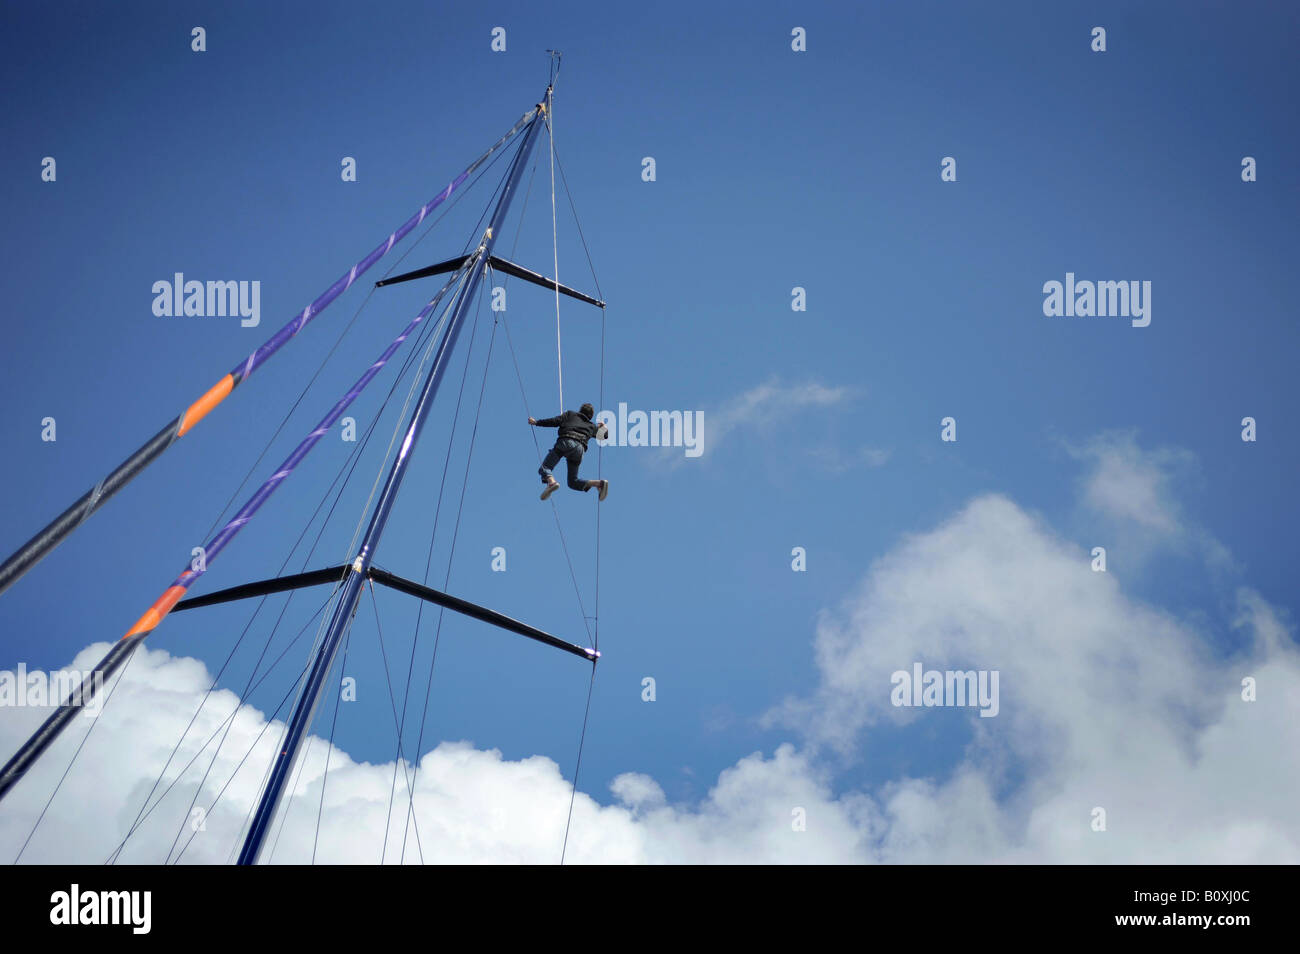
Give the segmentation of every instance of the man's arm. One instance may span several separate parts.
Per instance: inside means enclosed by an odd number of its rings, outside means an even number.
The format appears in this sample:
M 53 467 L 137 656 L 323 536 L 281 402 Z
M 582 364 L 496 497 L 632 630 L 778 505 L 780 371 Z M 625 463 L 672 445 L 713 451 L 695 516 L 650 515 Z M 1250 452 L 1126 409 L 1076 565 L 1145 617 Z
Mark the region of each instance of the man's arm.
M 545 427 L 558 427 L 561 422 L 561 416 L 547 418 L 539 420 L 531 417 L 529 419 L 529 424 L 534 426 Z

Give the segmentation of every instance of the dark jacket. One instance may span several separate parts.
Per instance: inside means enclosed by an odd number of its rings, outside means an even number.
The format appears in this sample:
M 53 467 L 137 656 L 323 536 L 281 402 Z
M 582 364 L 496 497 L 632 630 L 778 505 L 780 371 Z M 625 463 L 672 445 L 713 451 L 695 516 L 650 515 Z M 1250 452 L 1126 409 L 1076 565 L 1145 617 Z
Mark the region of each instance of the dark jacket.
M 543 427 L 559 427 L 559 439 L 570 439 L 580 444 L 585 452 L 588 440 L 594 436 L 601 425 L 597 422 L 589 420 L 580 413 L 575 411 L 565 411 L 559 416 L 538 420 L 536 426 Z

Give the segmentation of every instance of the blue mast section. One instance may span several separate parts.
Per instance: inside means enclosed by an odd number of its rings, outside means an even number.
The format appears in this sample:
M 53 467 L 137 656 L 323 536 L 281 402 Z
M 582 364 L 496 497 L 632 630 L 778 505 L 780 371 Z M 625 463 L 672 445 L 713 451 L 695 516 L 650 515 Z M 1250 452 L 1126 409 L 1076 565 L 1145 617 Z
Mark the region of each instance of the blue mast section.
M 396 458 L 392 466 L 333 614 L 326 634 L 317 653 L 242 848 L 238 861 L 240 865 L 256 864 L 297 760 L 340 646 L 356 612 L 373 556 L 393 507 L 413 451 L 453 349 L 521 179 L 538 134 L 544 123 L 550 91 L 549 87 L 526 131 L 481 244 L 471 255 L 467 277 L 453 303 L 448 324 Z

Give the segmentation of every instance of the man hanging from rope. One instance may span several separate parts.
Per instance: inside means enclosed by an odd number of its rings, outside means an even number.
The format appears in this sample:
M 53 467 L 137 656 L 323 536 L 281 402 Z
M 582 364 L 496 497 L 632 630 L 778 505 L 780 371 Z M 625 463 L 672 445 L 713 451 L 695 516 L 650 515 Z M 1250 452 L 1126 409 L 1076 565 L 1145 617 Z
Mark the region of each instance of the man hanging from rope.
M 538 470 L 545 487 L 540 497 L 543 501 L 560 487 L 551 472 L 562 457 L 567 461 L 568 485 L 573 490 L 584 492 L 593 488 L 599 488 L 599 500 L 604 500 L 608 494 L 609 480 L 580 480 L 577 474 L 590 437 L 602 439 L 609 433 L 604 424 L 593 422 L 594 408 L 590 403 L 584 403 L 578 412 L 564 411 L 560 416 L 539 420 L 529 416 L 528 423 L 533 426 L 544 427 L 555 427 L 559 429 L 556 443 L 546 456 Z

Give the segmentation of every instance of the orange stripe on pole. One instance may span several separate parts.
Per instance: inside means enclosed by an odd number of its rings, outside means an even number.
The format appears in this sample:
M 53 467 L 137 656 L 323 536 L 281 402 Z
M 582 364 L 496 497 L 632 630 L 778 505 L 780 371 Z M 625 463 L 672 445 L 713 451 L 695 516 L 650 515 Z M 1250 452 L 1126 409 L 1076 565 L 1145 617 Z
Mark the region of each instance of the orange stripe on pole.
M 168 588 L 155 602 L 137 622 L 122 638 L 125 639 L 140 634 L 149 632 L 156 628 L 175 605 L 186 593 L 186 588 L 175 585 Z
M 228 396 L 234 385 L 234 380 L 232 374 L 227 374 L 215 385 L 211 388 L 199 399 L 187 408 L 183 416 L 181 425 L 178 432 L 178 436 L 182 436 Z

